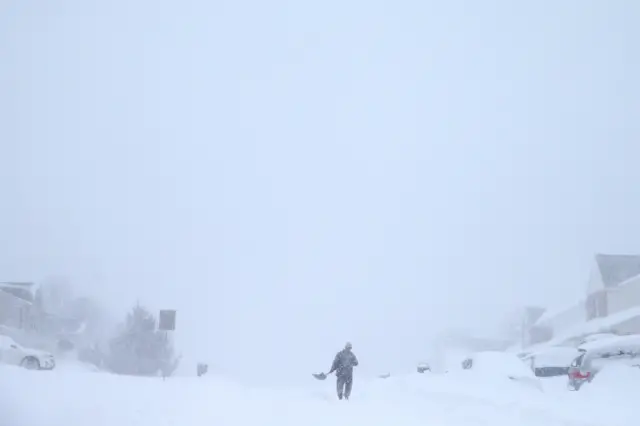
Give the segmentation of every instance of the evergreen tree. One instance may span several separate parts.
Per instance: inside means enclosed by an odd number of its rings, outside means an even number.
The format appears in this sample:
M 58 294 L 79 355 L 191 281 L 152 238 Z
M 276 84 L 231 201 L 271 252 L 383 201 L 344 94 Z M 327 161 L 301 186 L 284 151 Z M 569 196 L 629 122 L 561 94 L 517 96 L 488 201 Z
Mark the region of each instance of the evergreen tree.
M 110 341 L 110 352 L 107 362 L 109 369 L 115 373 L 122 374 L 151 376 L 160 374 L 169 376 L 177 366 L 172 344 L 165 333 L 157 330 L 157 320 L 149 310 L 137 304 L 128 314 L 119 334 Z

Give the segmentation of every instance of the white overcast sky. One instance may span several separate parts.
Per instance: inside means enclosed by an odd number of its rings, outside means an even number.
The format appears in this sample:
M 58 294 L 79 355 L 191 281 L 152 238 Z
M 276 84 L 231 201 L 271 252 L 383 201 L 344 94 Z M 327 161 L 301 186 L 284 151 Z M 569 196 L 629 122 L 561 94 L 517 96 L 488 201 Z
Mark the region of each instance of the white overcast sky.
M 358 0 L 291 1 L 9 0 L 0 4 L 0 279 L 40 281 L 50 275 L 65 275 L 82 291 L 121 311 L 139 299 L 154 308 L 178 308 L 178 341 L 183 352 L 236 372 L 260 369 L 266 376 L 287 377 L 325 369 L 344 341 L 351 340 L 363 364 L 380 368 L 415 359 L 432 334 L 448 327 L 480 328 L 495 321 L 511 307 L 526 303 L 557 304 L 582 296 L 594 252 L 640 253 L 640 42 L 638 1 Z

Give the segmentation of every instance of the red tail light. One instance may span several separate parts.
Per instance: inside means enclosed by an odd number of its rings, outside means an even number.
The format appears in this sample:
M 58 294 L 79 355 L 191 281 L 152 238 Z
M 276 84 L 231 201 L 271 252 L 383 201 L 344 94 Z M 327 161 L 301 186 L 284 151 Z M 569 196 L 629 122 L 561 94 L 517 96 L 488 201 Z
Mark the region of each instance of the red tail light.
M 577 379 L 588 379 L 590 376 L 590 372 L 588 372 L 584 373 L 584 374 L 577 370 L 573 371 L 571 371 L 570 374 L 571 377 Z

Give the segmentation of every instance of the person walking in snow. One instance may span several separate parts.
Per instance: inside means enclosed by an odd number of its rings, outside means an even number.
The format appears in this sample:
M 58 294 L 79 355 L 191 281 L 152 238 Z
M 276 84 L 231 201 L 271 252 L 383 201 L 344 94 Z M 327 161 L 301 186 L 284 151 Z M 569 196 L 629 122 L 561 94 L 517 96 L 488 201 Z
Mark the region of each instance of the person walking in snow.
M 337 379 L 337 395 L 340 400 L 344 398 L 348 400 L 351 393 L 353 382 L 353 367 L 358 366 L 358 362 L 357 358 L 353 352 L 351 343 L 347 342 L 344 349 L 337 353 L 335 357 L 328 375 L 335 371 Z

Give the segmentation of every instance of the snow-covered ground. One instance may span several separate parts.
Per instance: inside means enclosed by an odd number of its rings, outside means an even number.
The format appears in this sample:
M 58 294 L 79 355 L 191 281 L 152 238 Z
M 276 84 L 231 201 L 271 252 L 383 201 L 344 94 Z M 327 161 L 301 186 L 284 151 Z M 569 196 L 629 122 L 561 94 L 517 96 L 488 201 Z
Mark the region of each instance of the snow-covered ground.
M 610 372 L 597 387 L 595 380 L 590 389 L 578 392 L 567 392 L 561 379 L 545 381 L 544 391 L 508 380 L 487 380 L 486 376 L 459 371 L 447 374 L 412 374 L 386 379 L 356 380 L 352 397 L 349 402 L 336 400 L 333 392 L 334 380 L 315 381 L 310 377 L 309 386 L 302 388 L 260 388 L 243 386 L 211 375 L 203 377 L 147 378 L 126 377 L 91 371 L 82 367 L 63 366 L 59 369 L 47 372 L 29 371 L 14 367 L 0 366 L 0 425 L 5 426 L 101 426 L 230 425 L 271 425 L 286 426 L 315 425 L 427 425 L 450 426 L 484 425 L 497 426 L 627 426 L 634 423 L 635 395 L 640 378 L 629 374 L 627 370 Z M 623 377 L 625 386 L 616 386 Z

